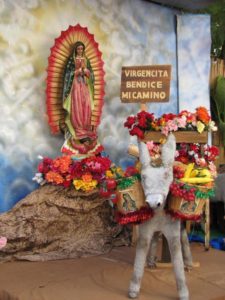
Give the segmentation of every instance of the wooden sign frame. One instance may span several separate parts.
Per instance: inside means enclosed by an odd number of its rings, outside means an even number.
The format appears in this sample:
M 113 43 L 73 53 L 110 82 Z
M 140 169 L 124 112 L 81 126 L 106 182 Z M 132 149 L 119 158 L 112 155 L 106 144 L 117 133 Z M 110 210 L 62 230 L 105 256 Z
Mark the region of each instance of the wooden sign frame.
M 121 74 L 121 85 L 120 98 L 123 103 L 135 103 L 158 102 L 169 102 L 170 91 L 171 69 L 171 65 L 150 65 L 148 66 L 123 66 Z

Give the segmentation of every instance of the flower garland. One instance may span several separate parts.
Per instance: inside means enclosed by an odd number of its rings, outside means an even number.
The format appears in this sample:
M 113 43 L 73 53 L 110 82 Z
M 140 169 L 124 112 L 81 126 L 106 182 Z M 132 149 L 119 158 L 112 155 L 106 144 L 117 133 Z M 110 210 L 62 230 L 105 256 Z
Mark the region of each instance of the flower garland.
M 215 167 L 214 163 L 219 154 L 219 149 L 215 146 L 204 145 L 202 150 L 200 144 L 196 143 L 191 144 L 183 143 L 182 143 L 178 145 L 178 148 L 176 152 L 176 156 L 175 160 L 183 163 L 186 164 L 193 162 L 197 165 L 201 167 L 209 167 L 212 173 L 216 171 L 216 167 Z
M 140 224 L 148 220 L 152 217 L 153 217 L 154 213 L 152 209 L 150 207 L 146 206 L 141 208 L 137 211 L 133 212 L 130 212 L 126 214 L 123 214 L 119 212 L 116 212 L 115 218 L 118 223 L 122 225 L 129 224 Z
M 179 219 L 185 221 L 190 221 L 199 222 L 201 218 L 201 215 L 189 214 L 191 215 L 185 215 L 182 213 L 181 213 L 178 211 L 166 210 L 166 213 L 170 215 L 171 217 L 175 219 Z
M 83 159 L 79 161 L 75 161 L 69 156 L 56 157 L 58 158 L 53 159 L 46 157 L 45 158 L 41 157 L 42 161 L 38 166 L 38 172 L 33 179 L 42 185 L 46 183 L 50 183 L 56 185 L 64 186 L 66 188 L 73 186 L 77 190 L 88 192 L 100 186 L 103 182 L 108 180 L 108 176 L 114 176 L 116 172 L 119 173 L 121 168 L 112 167 L 112 161 L 107 157 L 95 156 Z M 111 186 L 112 184 L 112 179 L 111 180 Z
M 126 177 L 119 179 L 117 183 L 117 187 L 119 190 L 123 190 L 128 188 L 134 184 L 134 183 L 137 179 L 139 180 L 141 179 L 140 174 L 136 174 L 129 177 Z
M 145 132 L 150 131 L 160 131 L 167 136 L 171 132 L 179 130 L 186 130 L 196 131 L 201 133 L 205 130 L 209 131 L 213 131 L 217 130 L 216 126 L 214 121 L 212 121 L 210 115 L 205 107 L 197 107 L 194 113 L 192 113 L 186 110 L 181 111 L 178 115 L 172 113 L 164 114 L 159 118 L 155 118 L 154 114 L 144 111 L 139 112 L 136 116 L 129 116 L 124 124 L 129 130 L 130 135 L 135 135 L 139 138 L 143 140 Z

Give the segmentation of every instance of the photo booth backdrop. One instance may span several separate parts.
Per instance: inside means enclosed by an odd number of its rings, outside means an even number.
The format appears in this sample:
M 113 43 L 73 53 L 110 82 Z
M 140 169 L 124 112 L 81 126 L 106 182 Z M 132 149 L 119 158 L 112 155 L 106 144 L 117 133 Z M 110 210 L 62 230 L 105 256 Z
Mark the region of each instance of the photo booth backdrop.
M 50 49 L 54 44 L 54 39 L 58 37 L 62 30 L 66 30 L 70 24 L 74 26 L 78 23 L 89 30 L 95 37 L 103 54 L 106 85 L 102 121 L 98 129 L 99 140 L 105 148 L 106 152 L 113 161 L 123 167 L 134 163 L 127 153 L 128 144 L 137 140 L 130 137 L 123 124 L 128 115 L 137 113 L 140 108 L 140 104 L 122 104 L 119 97 L 120 91 L 121 67 L 126 66 L 160 64 L 172 64 L 172 77 L 170 95 L 170 101 L 166 103 L 148 103 L 148 110 L 154 112 L 156 116 L 169 112 L 176 113 L 182 109 L 194 110 L 198 105 L 203 105 L 209 108 L 209 100 L 208 81 L 210 65 L 210 19 L 208 15 L 190 15 L 182 14 L 178 11 L 142 0 L 37 0 L 0 0 L 0 112 L 0 212 L 6 211 L 38 186 L 32 180 L 38 164 L 38 155 L 54 157 L 60 155 L 60 149 L 64 141 L 63 136 L 52 136 L 47 121 L 45 101 L 46 71 Z

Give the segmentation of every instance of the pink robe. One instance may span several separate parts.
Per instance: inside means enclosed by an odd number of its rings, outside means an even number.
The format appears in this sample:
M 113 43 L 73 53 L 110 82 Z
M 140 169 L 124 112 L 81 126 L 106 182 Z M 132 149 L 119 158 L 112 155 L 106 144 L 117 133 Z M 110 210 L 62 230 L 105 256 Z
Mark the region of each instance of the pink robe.
M 93 131 L 91 124 L 91 117 L 92 113 L 91 102 L 91 97 L 88 85 L 88 79 L 90 75 L 90 71 L 86 68 L 82 76 L 79 71 L 82 63 L 80 58 L 76 58 L 75 63 L 76 68 L 75 70 L 75 74 L 71 91 L 71 122 L 76 134 L 77 139 L 80 139 L 88 137 L 92 139 L 96 138 L 96 132 Z

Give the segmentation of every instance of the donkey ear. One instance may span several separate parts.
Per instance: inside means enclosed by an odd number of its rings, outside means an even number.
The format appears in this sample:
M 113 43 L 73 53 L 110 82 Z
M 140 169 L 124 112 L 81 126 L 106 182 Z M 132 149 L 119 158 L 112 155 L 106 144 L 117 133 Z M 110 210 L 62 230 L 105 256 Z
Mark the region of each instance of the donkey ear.
M 167 139 L 166 143 L 162 146 L 162 161 L 164 166 L 168 167 L 172 167 L 172 166 L 174 162 L 175 155 L 176 149 L 176 140 L 174 135 L 172 134 L 171 133 Z
M 147 146 L 144 142 L 140 142 L 138 139 L 139 155 L 140 161 L 143 166 L 149 166 L 151 161 L 151 160 Z

